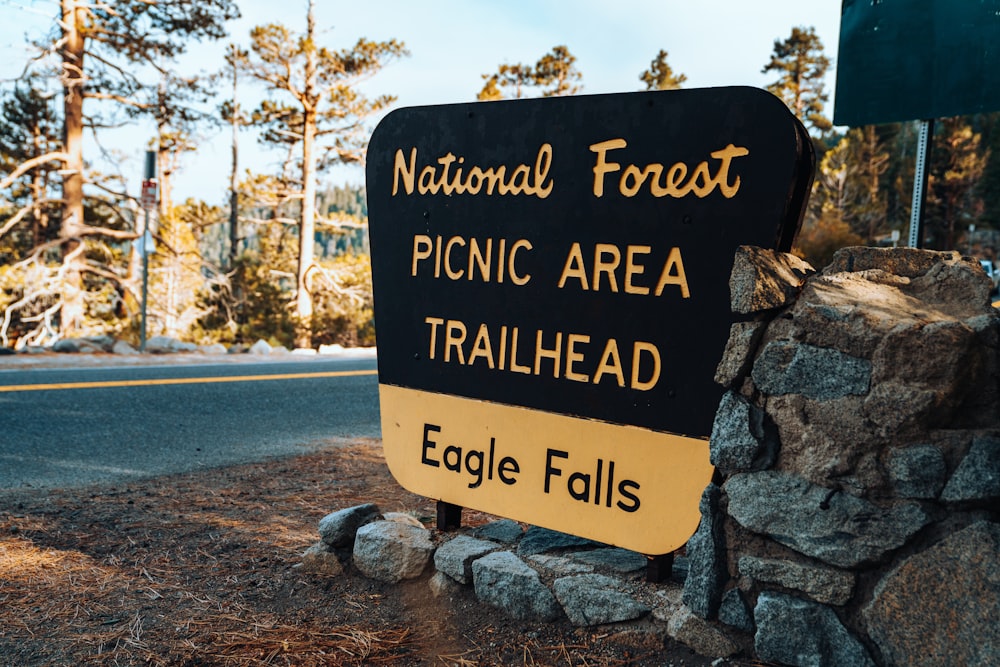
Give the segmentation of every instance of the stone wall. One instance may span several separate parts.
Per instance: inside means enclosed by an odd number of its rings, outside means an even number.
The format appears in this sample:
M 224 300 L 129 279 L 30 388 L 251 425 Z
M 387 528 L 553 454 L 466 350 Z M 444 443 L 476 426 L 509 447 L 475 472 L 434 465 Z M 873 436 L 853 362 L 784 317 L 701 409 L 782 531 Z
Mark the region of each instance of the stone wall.
M 910 249 L 844 248 L 820 274 L 798 259 L 755 248 L 742 248 L 737 255 L 731 282 L 733 310 L 747 317 L 734 327 L 715 380 L 728 389 L 717 412 L 710 453 L 718 475 L 703 497 L 701 526 L 689 544 L 690 570 L 682 598 L 693 613 L 724 626 L 761 660 L 790 665 L 1000 665 L 1000 315 L 989 303 L 990 284 L 976 262 L 959 255 Z

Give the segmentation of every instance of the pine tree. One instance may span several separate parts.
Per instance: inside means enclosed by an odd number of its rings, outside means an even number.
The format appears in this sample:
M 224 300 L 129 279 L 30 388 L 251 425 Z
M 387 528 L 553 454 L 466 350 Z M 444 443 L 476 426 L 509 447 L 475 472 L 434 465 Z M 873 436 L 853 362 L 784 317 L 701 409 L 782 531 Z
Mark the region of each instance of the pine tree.
M 501 64 L 496 74 L 485 74 L 481 77 L 487 82 L 476 98 L 481 101 L 489 101 L 501 99 L 505 97 L 503 90 L 508 89 L 514 91 L 510 97 L 517 100 L 524 96 L 525 89 L 535 84 L 535 76 L 534 69 L 530 66 L 518 63 L 519 64 Z
M 51 240 L 52 228 L 49 223 L 58 213 L 58 195 L 52 191 L 57 175 L 58 161 L 44 159 L 61 149 L 60 129 L 51 96 L 43 91 L 44 82 L 38 77 L 30 77 L 23 81 L 16 82 L 0 103 L 0 173 L 9 174 L 3 180 L 8 186 L 0 189 L 0 263 L 9 263 L 19 260 L 44 241 Z M 23 165 L 34 162 L 34 166 L 24 169 Z
M 888 167 L 889 156 L 875 126 L 851 129 L 837 144 L 825 152 L 818 166 L 810 206 L 812 218 L 819 217 L 824 210 L 832 209 L 837 211 L 837 218 L 846 224 L 856 236 L 871 243 L 887 229 L 887 204 L 884 175 Z
M 227 71 L 232 81 L 232 98 L 221 105 L 219 110 L 222 120 L 231 126 L 231 163 L 229 189 L 228 248 L 227 260 L 224 265 L 230 268 L 234 266 L 239 252 L 240 233 L 239 220 L 239 192 L 238 188 L 239 168 L 239 131 L 250 123 L 250 118 L 242 112 L 239 95 L 239 75 L 241 64 L 248 58 L 248 52 L 239 48 L 236 44 L 230 44 L 226 57 Z
M 197 306 L 198 294 L 204 283 L 202 271 L 203 260 L 199 248 L 198 239 L 200 228 L 212 219 L 205 217 L 219 214 L 201 202 L 187 200 L 184 204 L 172 207 L 159 221 L 158 234 L 158 251 L 150 260 L 150 333 L 177 337 L 184 336 L 204 313 Z
M 486 82 L 483 87 L 477 95 L 477 101 L 493 101 L 503 99 L 503 93 L 500 87 L 499 80 L 500 82 L 499 74 L 494 74 L 490 75 L 481 75 Z
M 542 97 L 567 96 L 577 94 L 582 88 L 576 83 L 582 79 L 582 75 L 575 66 L 576 57 L 571 54 L 566 46 L 560 45 L 554 47 L 550 52 L 542 56 L 534 67 L 533 84 L 541 89 Z
M 984 133 L 982 145 L 986 146 L 985 153 L 985 163 L 982 176 L 977 184 L 976 194 L 981 199 L 983 207 L 982 213 L 979 217 L 979 225 L 1000 229 L 1000 113 L 985 114 L 983 119 Z
M 762 68 L 762 73 L 776 72 L 779 78 L 766 88 L 785 102 L 791 111 L 809 128 L 822 133 L 832 129 L 832 123 L 823 113 L 825 104 L 828 100 L 824 79 L 831 62 L 824 54 L 823 45 L 814 28 L 795 27 L 788 38 L 782 41 L 776 40 L 770 61 Z
M 117 204 L 127 197 L 108 181 L 97 191 L 87 184 L 96 180 L 85 168 L 83 130 L 113 125 L 123 106 L 137 113 L 151 112 L 158 104 L 142 101 L 150 89 L 143 78 L 150 71 L 165 71 L 165 65 L 185 50 L 188 39 L 213 39 L 223 36 L 223 22 L 239 15 L 232 0 L 121 0 L 111 3 L 88 0 L 61 0 L 48 41 L 38 45 L 43 54 L 49 54 L 62 89 L 62 147 L 44 158 L 61 162 L 61 210 L 58 219 L 52 222 L 57 234 L 50 243 L 37 246 L 32 261 L 38 266 L 46 266 L 45 256 L 51 248 L 59 248 L 62 266 L 49 268 L 44 289 L 37 290 L 34 301 L 20 303 L 21 308 L 45 307 L 48 318 L 35 329 L 39 337 L 72 336 L 85 328 L 89 308 L 104 303 L 108 288 L 121 293 L 126 281 L 121 268 L 108 263 L 118 258 L 114 245 L 134 238 L 131 215 Z
M 515 64 L 501 64 L 495 74 L 482 74 L 485 84 L 476 97 L 480 101 L 492 101 L 506 98 L 519 99 L 526 96 L 529 89 L 537 89 L 541 96 L 546 97 L 574 95 L 583 87 L 577 83 L 582 79 L 582 75 L 575 65 L 576 57 L 572 55 L 566 46 L 560 44 L 541 57 L 535 65 Z
M 967 117 L 942 118 L 936 123 L 928 173 L 928 191 L 925 206 L 925 218 L 929 238 L 928 246 L 943 250 L 955 249 L 958 229 L 975 222 L 982 210 L 982 203 L 977 196 L 977 185 L 984 172 L 987 157 L 983 150 L 981 133 L 974 131 Z
M 680 89 L 687 79 L 685 74 L 676 74 L 667 62 L 668 52 L 661 49 L 651 63 L 649 68 L 638 77 L 645 85 L 647 90 L 667 90 Z
M 297 146 L 301 149 L 298 174 L 300 214 L 298 224 L 299 244 L 295 298 L 298 327 L 296 346 L 311 347 L 313 305 L 312 278 L 315 273 L 314 240 L 316 225 L 316 172 L 329 164 L 361 162 L 366 141 L 365 119 L 387 108 L 395 98 L 385 95 L 369 100 L 357 88 L 357 84 L 375 74 L 393 59 L 408 54 L 403 44 L 395 40 L 375 42 L 361 38 L 352 48 L 335 51 L 317 45 L 313 2 L 309 0 L 305 33 L 296 35 L 280 24 L 261 25 L 252 30 L 250 56 L 242 63 L 245 72 L 267 85 L 269 91 L 291 99 L 291 103 L 266 99 L 254 114 L 255 122 L 265 128 L 265 140 L 287 147 Z

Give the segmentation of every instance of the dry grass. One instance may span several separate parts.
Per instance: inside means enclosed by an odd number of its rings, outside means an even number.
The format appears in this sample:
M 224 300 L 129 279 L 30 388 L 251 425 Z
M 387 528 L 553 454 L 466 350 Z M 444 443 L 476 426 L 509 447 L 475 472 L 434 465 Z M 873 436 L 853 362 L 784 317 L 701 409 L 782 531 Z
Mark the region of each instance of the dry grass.
M 388 474 L 378 441 L 332 442 L 328 449 L 299 457 L 136 482 L 124 487 L 52 492 L 0 493 L 0 665 L 223 665 L 498 665 L 660 665 L 679 655 L 687 666 L 711 664 L 679 646 L 638 656 L 598 635 L 559 625 L 539 627 L 510 621 L 470 599 L 443 601 L 431 596 L 424 580 L 391 587 L 353 574 L 327 578 L 301 570 L 301 553 L 317 539 L 317 521 L 328 512 L 366 502 L 376 502 L 383 511 L 408 511 L 431 523 L 434 503 L 403 491 Z M 474 525 L 491 519 L 488 515 L 469 513 L 462 520 Z

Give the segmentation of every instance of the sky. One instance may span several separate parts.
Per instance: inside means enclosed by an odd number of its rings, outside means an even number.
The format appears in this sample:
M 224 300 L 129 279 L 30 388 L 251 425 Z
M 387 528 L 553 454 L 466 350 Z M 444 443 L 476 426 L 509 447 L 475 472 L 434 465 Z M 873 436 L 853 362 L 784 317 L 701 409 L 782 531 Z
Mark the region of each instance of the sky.
M 840 0 L 356 0 L 351 2 L 316 1 L 316 17 L 320 43 L 334 49 L 349 47 L 361 37 L 381 41 L 395 38 L 404 42 L 412 55 L 394 62 L 364 85 L 368 95 L 391 94 L 399 98 L 395 107 L 472 102 L 483 84 L 482 75 L 494 72 L 503 63 L 533 64 L 556 45 L 567 45 L 582 76 L 583 94 L 629 92 L 643 89 L 639 77 L 660 50 L 666 50 L 673 71 L 687 75 L 686 88 L 744 85 L 764 87 L 776 77 L 760 72 L 771 56 L 775 40 L 786 39 L 794 26 L 814 27 L 833 63 L 826 84 L 831 100 L 826 115 L 832 116 L 840 16 Z M 226 43 L 233 41 L 246 46 L 251 26 L 279 22 L 298 32 L 305 29 L 306 0 L 238 0 L 243 17 L 230 25 L 230 38 L 217 44 L 195 45 L 178 65 L 183 72 L 220 70 Z M 195 156 L 187 156 L 175 181 L 175 201 L 194 196 L 216 205 L 226 201 L 230 164 L 229 132 L 224 129 L 206 135 Z M 0 35 L 0 79 L 8 80 L 20 72 L 26 59 L 25 36 L 40 36 L 58 7 L 56 0 L 0 0 L 0 19 L 5 27 Z M 104 143 L 124 152 L 118 166 L 138 190 L 143 154 L 152 128 L 132 127 L 105 138 Z M 246 134 L 241 146 L 241 167 L 267 172 L 276 166 L 281 155 L 263 150 Z M 339 168 L 323 178 L 329 184 L 363 184 L 364 175 L 361 167 Z

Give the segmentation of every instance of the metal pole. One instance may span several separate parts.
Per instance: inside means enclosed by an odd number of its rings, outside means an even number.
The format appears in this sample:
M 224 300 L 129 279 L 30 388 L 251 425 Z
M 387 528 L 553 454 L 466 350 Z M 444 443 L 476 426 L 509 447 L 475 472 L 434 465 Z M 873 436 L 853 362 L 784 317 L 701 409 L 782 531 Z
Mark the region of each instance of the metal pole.
M 141 354 L 145 352 L 147 336 L 147 310 L 148 288 L 148 259 L 149 253 L 146 245 L 148 237 L 150 208 L 144 208 L 144 226 L 141 244 L 142 250 L 142 293 L 141 316 L 140 349 Z
M 147 150 L 145 156 L 145 163 L 143 189 L 143 203 L 144 217 L 143 232 L 141 244 L 142 252 L 142 293 L 141 316 L 140 352 L 145 353 L 147 334 L 147 311 L 148 289 L 148 258 L 150 250 L 148 246 L 151 239 L 150 228 L 150 217 L 151 203 L 145 192 L 145 185 L 156 178 L 156 151 Z
M 930 152 L 934 123 L 934 119 L 921 120 L 916 156 L 909 237 L 909 247 L 920 249 L 923 245 L 923 204 L 926 194 L 928 180 L 927 167 L 927 160 Z

